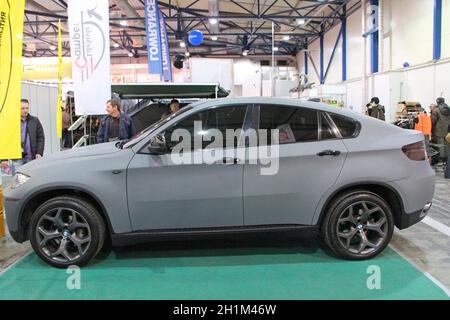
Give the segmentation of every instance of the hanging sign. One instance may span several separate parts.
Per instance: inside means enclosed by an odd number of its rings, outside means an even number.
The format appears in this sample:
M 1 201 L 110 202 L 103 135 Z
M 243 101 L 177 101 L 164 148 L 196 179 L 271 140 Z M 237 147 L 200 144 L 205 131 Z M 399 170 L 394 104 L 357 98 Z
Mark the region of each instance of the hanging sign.
M 109 20 L 109 10 L 108 1 L 100 0 L 69 0 L 68 5 L 68 10 L 71 56 L 73 61 L 72 68 L 73 70 L 72 75 L 74 83 L 74 90 L 77 115 L 97 115 L 105 113 L 105 107 L 107 100 L 111 99 L 110 53 Z
M 202 32 L 198 30 L 194 30 L 190 32 L 189 35 L 188 39 L 190 44 L 194 46 L 198 46 L 202 44 L 203 42 L 204 37 Z

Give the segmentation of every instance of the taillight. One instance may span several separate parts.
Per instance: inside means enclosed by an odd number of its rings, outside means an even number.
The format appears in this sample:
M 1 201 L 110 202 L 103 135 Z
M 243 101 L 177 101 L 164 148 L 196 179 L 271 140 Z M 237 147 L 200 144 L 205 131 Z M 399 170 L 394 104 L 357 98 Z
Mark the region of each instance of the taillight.
M 411 160 L 416 161 L 425 161 L 427 158 L 427 154 L 424 141 L 423 141 L 415 143 L 411 144 L 410 144 L 403 147 L 402 150 L 407 157 Z

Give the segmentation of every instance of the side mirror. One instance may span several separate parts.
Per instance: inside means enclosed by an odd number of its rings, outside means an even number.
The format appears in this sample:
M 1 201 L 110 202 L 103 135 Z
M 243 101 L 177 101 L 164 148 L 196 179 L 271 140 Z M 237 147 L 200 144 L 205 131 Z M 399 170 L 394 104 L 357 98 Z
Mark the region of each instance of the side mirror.
M 158 134 L 153 137 L 152 138 L 150 144 L 148 148 L 150 154 L 155 155 L 160 155 L 165 154 L 167 153 L 169 149 L 166 142 L 165 136 L 162 134 Z

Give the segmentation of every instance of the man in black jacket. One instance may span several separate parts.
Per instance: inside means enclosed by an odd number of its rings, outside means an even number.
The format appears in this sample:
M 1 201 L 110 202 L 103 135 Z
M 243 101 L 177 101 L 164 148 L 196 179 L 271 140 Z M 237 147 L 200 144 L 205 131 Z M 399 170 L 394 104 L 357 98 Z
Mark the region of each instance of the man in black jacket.
M 449 147 L 448 153 L 446 167 L 445 173 L 445 177 L 446 179 L 450 179 L 450 149 Z M 446 141 L 450 146 L 450 124 L 448 127 L 448 133 L 446 137 Z
M 44 152 L 45 142 L 45 137 L 42 125 L 37 117 L 34 117 L 29 114 L 29 101 L 26 99 L 21 99 L 21 138 L 22 154 L 22 158 L 14 161 L 14 167 L 16 168 L 33 160 L 42 158 Z

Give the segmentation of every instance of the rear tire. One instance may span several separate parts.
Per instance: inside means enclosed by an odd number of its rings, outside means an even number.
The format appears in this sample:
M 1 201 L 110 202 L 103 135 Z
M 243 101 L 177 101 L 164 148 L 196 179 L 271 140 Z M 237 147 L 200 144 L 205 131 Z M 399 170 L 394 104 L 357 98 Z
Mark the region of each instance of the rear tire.
M 106 232 L 104 221 L 94 206 L 87 201 L 76 197 L 62 196 L 48 200 L 35 211 L 31 218 L 29 230 L 29 238 L 32 246 L 37 255 L 45 262 L 53 266 L 60 268 L 66 268 L 73 265 L 81 267 L 90 262 L 98 253 L 103 246 L 105 240 Z
M 389 243 L 392 237 L 394 229 L 394 220 L 392 211 L 386 201 L 377 195 L 371 192 L 362 190 L 358 190 L 339 195 L 330 205 L 321 226 L 321 235 L 327 244 L 337 256 L 350 260 L 364 260 L 373 258 L 382 252 Z

